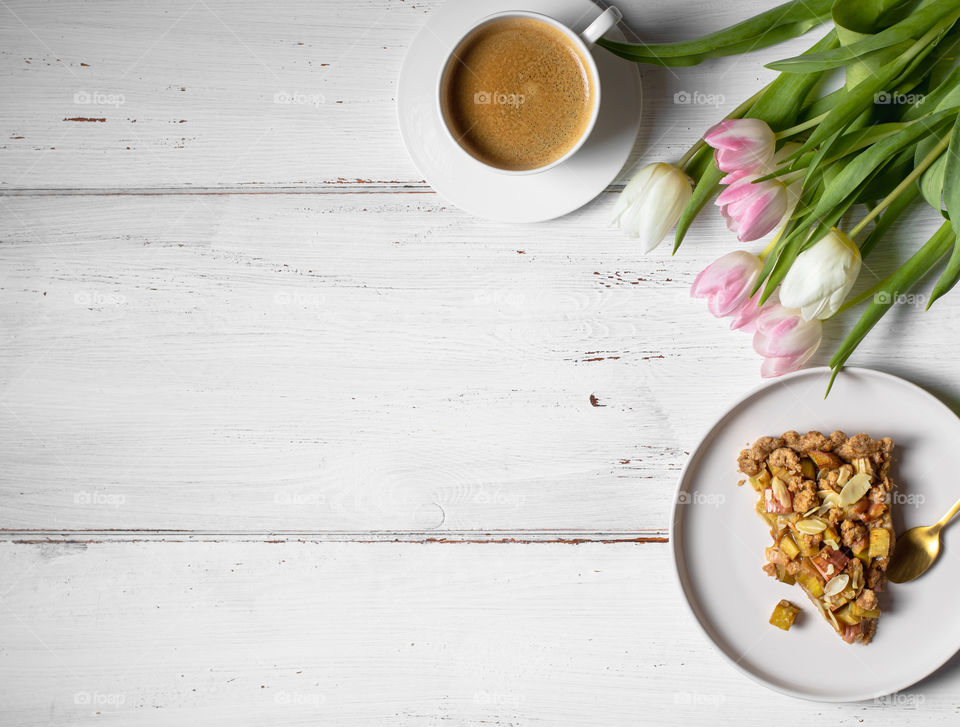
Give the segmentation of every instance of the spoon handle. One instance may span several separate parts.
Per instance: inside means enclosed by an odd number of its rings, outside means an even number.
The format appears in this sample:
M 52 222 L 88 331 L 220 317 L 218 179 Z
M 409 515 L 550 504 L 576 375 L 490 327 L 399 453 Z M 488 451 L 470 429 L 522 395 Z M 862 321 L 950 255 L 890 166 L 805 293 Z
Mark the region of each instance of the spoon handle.
M 960 500 L 958 500 L 950 509 L 946 514 L 937 524 L 942 527 L 948 524 L 957 514 L 960 510 Z

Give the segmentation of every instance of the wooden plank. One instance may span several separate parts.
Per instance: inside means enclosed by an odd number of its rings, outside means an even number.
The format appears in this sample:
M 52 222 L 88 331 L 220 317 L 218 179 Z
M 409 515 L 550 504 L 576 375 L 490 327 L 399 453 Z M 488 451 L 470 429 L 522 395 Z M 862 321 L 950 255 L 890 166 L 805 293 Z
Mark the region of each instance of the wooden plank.
M 0 32 L 0 188 L 225 187 L 302 186 L 423 182 L 403 149 L 395 119 L 396 78 L 408 45 L 440 0 L 360 0 L 356 2 L 293 0 L 282 3 L 250 3 L 237 0 L 175 0 L 158 4 L 91 1 L 76 3 L 14 1 L 3 4 Z M 646 122 L 636 149 L 651 147 L 666 158 L 678 158 L 700 133 L 775 75 L 761 64 L 800 51 L 814 41 L 812 37 L 746 57 L 715 62 L 704 68 L 671 70 L 644 68 Z M 649 40 L 677 39 L 720 28 L 732 21 L 731 14 L 711 0 L 686 1 L 619 2 L 629 24 Z M 736 15 L 746 17 L 770 5 L 764 0 L 739 4 Z
M 64 544 L 125 543 L 269 543 L 292 542 L 315 543 L 364 543 L 519 544 L 554 544 L 577 545 L 588 543 L 616 544 L 621 543 L 668 543 L 667 534 L 660 532 L 604 532 L 545 530 L 506 531 L 502 530 L 470 531 L 379 531 L 375 530 L 357 531 L 314 530 L 308 531 L 275 530 L 267 531 L 245 530 L 237 531 L 182 529 L 175 530 L 141 529 L 23 530 L 1 529 L 0 541 L 22 544 L 44 545 L 58 543 Z
M 221 531 L 569 531 L 662 534 L 685 455 L 717 414 L 758 382 L 759 364 L 746 335 L 731 333 L 686 292 L 698 270 L 731 243 L 717 214 L 703 219 L 680 254 L 640 255 L 632 241 L 606 225 L 614 195 L 554 223 L 522 227 L 478 222 L 430 194 L 382 194 L 5 197 L 0 200 L 0 428 L 0 526 L 13 530 L 146 529 Z M 952 332 L 960 331 L 960 310 L 950 297 L 925 314 L 915 306 L 888 317 L 853 360 L 903 374 L 956 402 Z M 826 326 L 827 340 L 814 362 L 825 362 L 852 315 Z M 868 263 L 879 275 L 895 263 L 880 250 Z M 905 225 L 902 233 L 918 240 L 932 220 Z
M 957 660 L 917 687 L 877 703 L 814 705 L 773 693 L 737 673 L 708 643 L 678 600 L 664 545 L 561 545 L 233 544 L 129 544 L 36 546 L 0 544 L 0 569 L 5 574 L 0 625 L 0 713 L 5 723 L 23 727 L 70 724 L 165 725 L 190 722 L 211 725 L 540 725 L 560 726 L 720 724 L 767 725 L 775 712 L 778 724 L 799 725 L 814 720 L 840 725 L 954 724 Z

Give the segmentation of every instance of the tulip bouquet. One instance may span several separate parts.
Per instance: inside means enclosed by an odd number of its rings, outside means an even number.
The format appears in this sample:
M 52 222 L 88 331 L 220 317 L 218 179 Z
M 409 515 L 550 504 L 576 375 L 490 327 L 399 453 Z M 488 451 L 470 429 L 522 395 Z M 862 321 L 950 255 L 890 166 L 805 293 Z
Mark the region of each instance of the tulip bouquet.
M 830 21 L 830 30 L 805 53 L 767 65 L 780 72 L 776 79 L 706 132 L 676 164 L 658 163 L 643 168 L 622 191 L 615 209 L 615 222 L 638 239 L 646 251 L 654 249 L 675 225 L 675 253 L 691 223 L 712 198 L 740 243 L 755 241 L 776 230 L 773 240 L 758 254 L 740 249 L 722 256 L 699 274 L 691 295 L 705 299 L 712 315 L 731 319 L 731 328 L 753 333 L 753 348 L 763 357 L 762 376 L 776 376 L 798 369 L 820 346 L 822 321 L 858 304 L 870 302 L 829 363 L 835 374 L 888 309 L 938 265 L 942 268 L 927 307 L 954 287 L 960 277 L 960 52 L 960 0 L 797 0 L 698 40 L 654 45 L 601 40 L 602 45 L 618 55 L 642 63 L 677 67 L 771 45 Z M 898 269 L 859 296 L 849 298 L 864 259 L 880 244 L 893 222 L 913 206 L 925 203 L 945 219 L 936 232 Z M 843 71 L 843 86 L 827 94 L 822 90 L 828 78 Z

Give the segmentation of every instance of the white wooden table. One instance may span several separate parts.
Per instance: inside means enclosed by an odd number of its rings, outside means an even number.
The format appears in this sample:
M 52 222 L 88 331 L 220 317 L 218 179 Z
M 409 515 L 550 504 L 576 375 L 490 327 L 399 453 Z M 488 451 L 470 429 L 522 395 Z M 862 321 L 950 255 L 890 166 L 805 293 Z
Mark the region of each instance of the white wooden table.
M 645 124 L 622 181 L 572 216 L 529 227 L 473 219 L 434 194 L 407 159 L 394 119 L 396 73 L 412 37 L 441 0 L 78 2 L 0 2 L 0 528 L 0 722 L 4 725 L 471 725 L 798 724 L 956 724 L 960 710 L 960 658 L 906 693 L 876 704 L 818 705 L 782 697 L 741 677 L 717 654 L 690 618 L 673 583 L 666 537 L 676 475 L 703 430 L 731 400 L 760 381 L 748 338 L 730 333 L 686 292 L 697 271 L 733 244 L 717 215 L 704 216 L 674 259 L 665 248 L 647 256 L 607 224 L 616 191 L 639 161 L 676 158 L 704 129 L 773 76 L 761 62 L 800 51 L 809 41 L 677 72 L 643 67 Z M 959 296 L 925 313 L 891 314 L 860 349 L 853 361 L 906 376 L 958 407 Z M 623 0 L 625 19 L 647 39 L 677 39 L 721 27 L 769 5 L 759 0 L 725 10 L 711 0 Z M 934 230 L 930 215 L 898 230 L 906 248 Z M 825 363 L 849 320 L 831 323 L 815 363 Z M 715 104 L 674 104 L 678 91 L 720 95 Z M 870 258 L 871 272 L 889 271 L 904 250 Z

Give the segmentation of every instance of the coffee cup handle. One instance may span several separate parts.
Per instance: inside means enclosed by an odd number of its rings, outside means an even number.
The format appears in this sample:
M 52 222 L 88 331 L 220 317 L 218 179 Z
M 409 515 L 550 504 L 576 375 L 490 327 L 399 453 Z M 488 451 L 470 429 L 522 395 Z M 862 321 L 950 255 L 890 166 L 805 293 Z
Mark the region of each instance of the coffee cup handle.
M 594 45 L 597 40 L 617 24 L 622 18 L 622 13 L 615 6 L 610 6 L 580 34 L 581 39 L 588 47 Z

